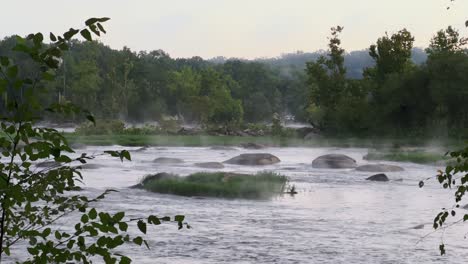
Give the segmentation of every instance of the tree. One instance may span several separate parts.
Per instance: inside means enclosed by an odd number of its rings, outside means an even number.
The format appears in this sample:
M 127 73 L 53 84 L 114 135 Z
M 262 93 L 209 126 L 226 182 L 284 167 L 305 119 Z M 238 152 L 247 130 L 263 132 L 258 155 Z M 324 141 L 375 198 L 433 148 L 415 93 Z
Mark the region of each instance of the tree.
M 310 105 L 314 105 L 308 109 L 315 109 L 318 111 L 323 112 L 322 120 L 311 120 L 314 126 L 324 129 L 329 129 L 333 130 L 333 123 L 331 117 L 337 107 L 343 92 L 346 87 L 346 70 L 344 66 L 344 49 L 340 48 L 341 42 L 339 35 L 344 27 L 338 26 L 331 28 L 331 38 L 329 38 L 329 48 L 327 56 L 328 57 L 322 56 L 315 62 L 308 62 L 306 65 L 306 72 L 308 76 L 308 81 L 310 92 Z M 313 116 L 316 114 L 312 113 L 310 114 Z
M 408 30 L 403 29 L 389 37 L 387 34 L 377 40 L 377 44 L 370 45 L 369 55 L 374 59 L 376 66 L 365 70 L 364 75 L 375 79 L 380 82 L 384 81 L 387 75 L 394 73 L 401 73 L 405 71 L 412 65 L 411 58 L 411 54 L 413 46 L 414 38 Z
M 73 151 L 68 145 L 64 136 L 54 129 L 35 127 L 35 122 L 39 119 L 45 108 L 38 99 L 38 95 L 45 87 L 46 81 L 53 81 L 60 64 L 63 54 L 69 47 L 70 40 L 79 33 L 87 41 L 92 41 L 92 34 L 98 36 L 105 32 L 102 23 L 109 18 L 92 18 L 87 20 L 83 29 L 71 29 L 59 37 L 50 32 L 51 45 L 43 44 L 44 37 L 42 33 L 31 34 L 24 38 L 18 37 L 14 50 L 28 55 L 39 67 L 40 72 L 31 78 L 21 76 L 22 68 L 8 57 L 0 56 L 0 92 L 7 92 L 8 100 L 3 103 L 2 108 L 0 147 L 2 151 L 0 162 L 0 198 L 1 203 L 0 226 L 0 263 L 3 256 L 12 254 L 11 247 L 20 241 L 28 241 L 27 250 L 29 257 L 24 263 L 62 263 L 70 261 L 90 263 L 93 258 L 100 257 L 107 263 L 131 263 L 128 257 L 115 253 L 114 249 L 126 243 L 149 246 L 142 236 L 131 236 L 126 232 L 130 223 L 134 223 L 144 235 L 147 231 L 147 224 L 159 225 L 163 221 L 171 221 L 168 217 L 160 218 L 154 215 L 138 219 L 127 219 L 124 212 L 110 214 L 93 207 L 94 203 L 101 200 L 114 190 L 109 190 L 94 198 L 89 198 L 83 195 L 75 195 L 69 192 L 78 190 L 76 183 L 82 179 L 79 164 L 83 164 L 94 157 L 84 153 L 75 158 L 68 157 Z M 53 103 L 47 110 L 59 113 L 85 113 L 90 121 L 94 122 L 94 116 L 69 103 L 61 104 Z M 54 223 L 70 215 L 78 215 L 80 220 L 74 226 L 74 232 L 54 230 Z M 104 154 L 116 157 L 123 161 L 132 159 L 128 151 L 106 151 Z M 184 216 L 177 216 L 173 219 L 178 223 L 179 229 L 183 227 Z M 40 169 L 36 164 L 51 160 L 44 169 Z M 13 92 L 21 89 L 21 94 Z

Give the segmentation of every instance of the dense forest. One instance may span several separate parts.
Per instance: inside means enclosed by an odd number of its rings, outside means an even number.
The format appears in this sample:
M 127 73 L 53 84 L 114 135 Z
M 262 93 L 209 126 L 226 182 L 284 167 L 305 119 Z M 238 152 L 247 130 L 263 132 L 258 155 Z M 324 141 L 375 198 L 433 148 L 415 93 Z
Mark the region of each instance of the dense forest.
M 135 52 L 127 48 L 115 50 L 98 42 L 72 41 L 61 63 L 56 80 L 45 88 L 43 95 L 44 104 L 69 101 L 84 106 L 101 119 L 118 119 L 134 122 L 156 121 L 175 117 L 186 123 L 229 125 L 270 121 L 276 112 L 283 117 L 293 116 L 296 121 L 308 122 L 327 134 L 366 136 L 370 135 L 463 136 L 468 134 L 468 55 L 464 47 L 466 40 L 460 37 L 458 32 L 450 27 L 436 33 L 426 50 L 413 47 L 414 37 L 404 29 L 392 35 L 384 35 L 366 50 L 346 52 L 342 49 L 339 37 L 342 27 L 333 28 L 328 50 L 311 53 L 298 52 L 268 59 L 246 60 L 220 57 L 206 60 L 199 57 L 187 58 L 171 58 L 169 54 L 161 50 Z M 0 54 L 12 57 L 27 69 L 21 76 L 33 76 L 38 72 L 35 65 L 27 58 L 12 50 L 17 39 L 13 36 L 0 40 Z M 13 91 L 18 96 L 28 91 Z M 5 93 L 2 102 L 7 101 L 9 96 Z

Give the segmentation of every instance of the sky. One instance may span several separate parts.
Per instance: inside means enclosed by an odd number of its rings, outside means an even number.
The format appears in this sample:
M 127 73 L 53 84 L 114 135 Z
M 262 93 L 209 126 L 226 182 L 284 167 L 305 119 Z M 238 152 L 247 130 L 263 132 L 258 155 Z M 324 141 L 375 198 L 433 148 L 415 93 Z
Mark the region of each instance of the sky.
M 185 57 L 200 56 L 204 58 L 210 58 L 218 56 L 244 58 L 276 57 L 284 53 L 299 51 L 309 52 L 327 48 L 327 38 L 332 26 L 340 25 L 345 27 L 341 37 L 344 48 L 349 51 L 367 48 L 386 32 L 393 33 L 405 27 L 412 32 L 416 39 L 415 46 L 426 47 L 435 32 L 450 25 L 460 30 L 462 36 L 468 36 L 468 29 L 464 25 L 468 17 L 468 0 L 457 0 L 452 3 L 448 0 L 251 0 L 81 0 L 0 0 L 0 38 L 14 34 L 23 35 L 34 32 L 46 32 L 62 33 L 71 27 L 81 28 L 88 17 L 108 17 L 112 19 L 104 24 L 108 32 L 100 41 L 116 50 L 126 46 L 136 51 L 161 49 L 167 52 L 173 57 Z

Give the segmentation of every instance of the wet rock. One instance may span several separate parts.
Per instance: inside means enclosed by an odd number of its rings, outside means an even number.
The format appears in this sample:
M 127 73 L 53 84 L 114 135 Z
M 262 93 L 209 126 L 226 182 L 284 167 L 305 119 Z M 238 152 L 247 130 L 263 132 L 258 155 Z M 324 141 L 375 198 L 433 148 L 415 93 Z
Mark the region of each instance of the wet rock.
M 214 146 L 209 149 L 214 150 L 229 151 L 237 151 L 237 149 L 232 147 L 224 146 Z
M 355 169 L 359 171 L 370 172 L 396 172 L 403 171 L 405 170 L 401 167 L 395 165 L 379 164 L 369 164 L 361 166 L 360 166 Z
M 143 152 L 147 150 L 148 150 L 149 146 L 144 146 L 142 147 L 141 147 L 135 150 L 132 151 L 134 152 Z
M 104 165 L 99 164 L 95 164 L 85 163 L 87 164 L 82 164 L 76 167 L 81 167 L 83 169 L 99 169 L 105 167 Z
M 226 161 L 224 161 L 224 163 L 240 165 L 269 165 L 281 162 L 279 158 L 271 154 L 265 153 L 251 153 L 249 154 L 242 154 Z
M 222 163 L 216 162 L 207 162 L 203 163 L 195 163 L 195 166 L 203 168 L 214 169 L 220 169 L 224 168 L 224 165 Z
M 267 147 L 261 144 L 255 143 L 244 143 L 240 145 L 242 146 L 241 147 L 245 148 L 246 149 L 263 149 Z
M 411 228 L 412 229 L 424 229 L 425 225 L 426 224 L 419 224 L 421 225 L 417 225 Z
M 46 162 L 41 162 L 35 165 L 38 167 L 41 168 L 56 168 L 61 166 L 61 163 L 60 162 L 52 161 L 44 161 Z
M 389 181 L 388 177 L 384 174 L 378 174 L 371 176 L 367 178 L 366 179 L 366 180 L 373 181 L 385 182 Z
M 181 159 L 175 158 L 159 157 L 161 158 L 157 158 L 152 162 L 159 164 L 179 164 L 185 162 Z
M 73 143 L 69 146 L 73 149 L 85 149 L 87 146 L 85 144 L 79 143 Z
M 178 176 L 176 175 L 163 172 L 162 173 L 158 173 L 153 175 L 149 175 L 145 176 L 141 182 L 137 184 L 130 187 L 131 188 L 143 188 L 144 185 L 150 182 L 164 179 L 175 178 Z
M 312 167 L 315 168 L 323 168 L 336 169 L 351 168 L 355 168 L 357 165 L 355 160 L 345 155 L 341 154 L 327 154 L 329 155 L 324 155 L 317 158 L 312 162 Z

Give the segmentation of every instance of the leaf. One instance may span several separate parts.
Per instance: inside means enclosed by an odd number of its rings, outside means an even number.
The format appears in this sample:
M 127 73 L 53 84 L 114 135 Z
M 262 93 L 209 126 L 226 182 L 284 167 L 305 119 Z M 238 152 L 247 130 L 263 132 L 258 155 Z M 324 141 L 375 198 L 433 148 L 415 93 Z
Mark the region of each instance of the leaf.
M 88 215 L 84 214 L 83 216 L 82 214 L 81 221 L 81 222 L 86 223 L 90 220 L 89 219 Z
M 7 74 L 8 78 L 12 79 L 16 78 L 16 77 L 18 73 L 18 67 L 15 65 L 10 67 L 7 70 Z
M 97 212 L 95 208 L 92 208 L 89 212 L 88 214 L 90 219 L 96 219 L 97 217 Z
M 146 234 L 147 228 L 146 223 L 141 220 L 139 220 L 137 224 L 138 227 L 140 231 L 144 234 Z
M 99 23 L 97 23 L 97 26 L 101 32 L 106 33 L 106 32 L 103 26 Z
M 119 225 L 119 229 L 124 232 L 126 232 L 128 228 L 128 224 L 124 222 L 121 222 L 117 225 Z
M 440 244 L 439 247 L 440 253 L 441 255 L 445 255 L 446 251 L 445 253 L 445 248 L 444 244 Z
M 93 115 L 88 115 L 86 116 L 87 120 L 88 120 L 93 123 L 94 127 L 96 124 L 96 123 L 95 119 Z
M 130 161 L 131 161 L 131 156 L 129 152 L 130 151 L 124 150 L 121 152 L 122 157 Z
M 101 22 L 105 22 L 111 19 L 107 17 L 102 17 L 104 18 L 99 18 L 98 21 Z
M 97 18 L 91 18 L 85 21 L 86 26 L 89 26 L 97 22 L 98 22 L 99 19 Z
M 7 67 L 9 64 L 9 58 L 4 56 L 1 56 L 0 59 L 0 64 L 3 66 Z
M 182 222 L 185 218 L 185 216 L 181 215 L 177 215 L 174 217 L 174 221 L 178 222 Z
M 132 262 L 131 259 L 125 256 L 122 256 L 120 262 L 118 263 L 123 264 L 130 264 Z
M 84 29 L 80 31 L 80 34 L 88 41 L 92 41 L 91 33 L 90 33 L 88 29 Z
M 68 31 L 63 35 L 66 40 L 69 40 L 75 35 L 79 32 L 79 30 L 71 28 L 70 27 L 69 31 Z
M 463 218 L 463 221 L 468 221 L 468 214 L 465 214 Z
M 120 222 L 123 218 L 125 216 L 125 212 L 119 212 L 117 213 L 113 216 L 113 220 L 116 222 Z
M 138 245 L 141 246 L 143 242 L 143 239 L 141 237 L 137 237 L 133 239 L 133 242 Z
M 53 42 L 57 41 L 57 39 L 55 35 L 51 32 L 50 31 L 50 36 L 49 36 L 51 41 Z

